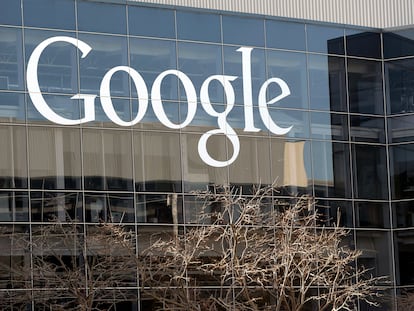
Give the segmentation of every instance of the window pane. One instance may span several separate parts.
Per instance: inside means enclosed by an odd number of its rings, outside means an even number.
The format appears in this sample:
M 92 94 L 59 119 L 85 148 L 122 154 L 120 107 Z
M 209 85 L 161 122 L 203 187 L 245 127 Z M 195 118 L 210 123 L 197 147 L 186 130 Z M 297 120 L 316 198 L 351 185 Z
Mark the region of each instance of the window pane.
M 385 127 L 384 118 L 381 117 L 377 118 L 378 117 L 359 116 L 351 115 L 350 119 L 351 125 L 350 131 L 351 139 L 352 141 L 368 142 L 385 143 Z
M 86 31 L 121 34 L 126 34 L 127 27 L 126 26 L 126 10 L 124 5 L 120 5 L 105 3 L 97 3 L 81 0 L 83 1 L 78 1 L 77 5 L 78 29 L 81 31 Z
M 393 58 L 406 56 L 410 56 L 414 55 L 414 29 L 402 29 L 402 30 L 390 32 L 384 32 L 383 34 L 384 54 L 384 58 Z
M 26 26 L 48 28 L 54 28 L 75 30 L 75 0 L 62 0 L 58 1 L 52 0 L 23 0 L 24 24 Z
M 20 1 L 12 0 L 4 0 L 0 1 L 0 24 L 9 25 L 21 25 L 21 5 Z
M 348 116 L 344 114 L 334 114 L 319 112 L 310 112 L 311 118 L 311 137 L 316 139 L 335 140 L 341 140 L 345 141 L 348 140 Z
M 126 223 L 134 222 L 135 220 L 134 201 L 133 194 L 117 193 L 85 193 L 85 221 L 95 223 L 101 222 Z
M 337 226 L 337 225 L 346 227 L 350 228 L 354 228 L 353 213 L 352 202 L 346 201 L 321 200 L 320 200 L 317 200 L 316 205 L 317 210 L 320 215 L 322 221 L 323 221 L 322 225 L 329 226 Z
M 306 47 L 305 28 L 305 24 L 299 23 L 280 21 L 266 20 L 266 46 L 270 48 L 275 48 L 297 50 L 305 51 Z
M 392 203 L 392 209 L 393 213 L 394 225 L 395 226 L 399 228 L 414 227 L 414 202 L 412 201 L 404 201 L 400 202 Z
M 0 56 L 3 61 L 0 62 L 0 89 L 9 90 L 24 90 L 24 70 L 22 40 L 22 34 L 21 29 L 0 27 Z
M 367 31 L 354 30 L 350 29 L 346 29 L 346 39 L 347 55 L 352 56 L 379 58 L 381 58 L 381 34 Z
M 25 98 L 24 94 L 17 93 L 13 92 L 0 92 L 0 121 L 6 123 L 21 123 L 25 122 L 26 116 L 26 111 Z
M 330 56 L 308 54 L 308 64 L 310 108 L 315 110 L 342 111 L 347 112 L 347 94 L 346 85 L 345 62 L 345 58 Z
M 270 108 L 269 112 L 271 120 L 275 123 L 280 127 L 284 128 L 288 128 L 292 125 L 292 128 L 288 133 L 283 136 L 293 138 L 310 138 L 309 127 L 309 112 L 307 111 L 294 110 L 282 109 L 276 109 Z
M 391 158 L 390 173 L 391 177 L 392 193 L 393 199 L 409 199 L 413 198 L 414 194 L 414 145 L 410 144 L 409 145 L 391 146 L 390 148 Z
M 414 256 L 414 231 L 410 230 L 405 230 L 402 232 L 396 232 L 394 235 L 394 240 L 396 268 L 396 281 L 397 285 L 414 285 L 414 272 L 412 259 Z
M 221 33 L 220 16 L 217 14 L 211 14 L 188 12 L 177 11 L 177 35 L 178 39 L 199 41 L 214 42 L 221 42 Z
M 381 146 L 357 145 L 353 145 L 352 148 L 354 166 L 353 164 L 354 182 L 354 194 L 356 198 L 377 199 L 388 199 L 387 173 L 386 152 L 385 147 Z
M 0 191 L 0 222 L 10 222 L 27 221 L 29 220 L 28 213 L 28 196 L 27 192 L 10 192 Z
M 286 82 L 290 90 L 291 94 L 277 103 L 278 107 L 291 108 L 308 108 L 308 94 L 307 75 L 306 54 L 302 53 L 275 51 L 267 51 L 267 72 L 268 78 L 280 78 Z M 280 94 L 280 86 L 275 83 L 271 83 L 268 87 L 268 100 L 272 99 L 276 96 Z
M 393 117 L 387 119 L 388 123 L 388 133 L 389 131 L 388 138 L 390 143 L 405 142 L 409 142 L 414 141 L 414 115 L 406 115 L 408 116 Z
M 173 10 L 160 9 L 156 8 L 142 7 L 130 5 L 128 8 L 128 12 L 129 34 L 133 35 L 155 37 L 171 38 L 175 38 L 175 19 Z
M 390 222 L 389 207 L 388 203 L 370 202 L 355 202 L 356 227 L 373 228 L 390 228 Z
M 181 167 L 180 162 L 181 144 L 186 144 L 179 140 L 179 135 L 174 133 L 150 132 L 134 132 L 134 148 L 135 170 L 135 187 L 137 191 L 177 192 L 181 192 Z M 195 150 L 190 151 L 195 155 L 197 151 Z M 183 146 L 183 149 L 188 148 Z
M 264 21 L 260 19 L 256 19 L 243 17 L 231 16 L 222 16 L 223 40 L 224 44 L 231 44 L 242 45 L 255 46 L 264 47 Z
M 348 83 L 349 95 L 350 111 L 355 113 L 376 114 L 383 114 L 383 100 L 382 77 L 382 69 L 381 62 L 363 60 L 359 59 L 352 59 L 348 58 Z
M 44 192 L 34 191 L 30 193 L 31 211 L 31 220 L 37 222 L 50 222 L 58 221 L 62 222 L 83 221 L 83 206 L 82 193 L 77 192 L 73 193 L 51 192 Z
M 26 135 L 26 131 L 24 127 L 18 126 L 0 126 L 0 140 L 5 147 L 0 148 L 0 188 L 27 188 L 27 166 Z
M 182 201 L 182 197 L 175 194 L 137 194 L 137 201 L 136 205 L 137 213 L 137 222 L 148 223 L 165 223 L 174 224 L 183 223 Z
M 331 54 L 344 54 L 344 29 L 342 28 L 329 27 L 316 25 L 310 25 L 308 24 L 306 29 L 307 31 L 307 43 L 308 51 L 315 52 L 319 52 Z
M 313 174 L 315 197 L 332 197 L 351 198 L 351 182 L 349 158 L 349 144 L 326 142 L 312 141 Z
M 81 185 L 81 178 L 80 131 L 79 129 L 65 128 L 29 127 L 28 133 L 29 137 L 29 166 L 31 181 L 31 188 L 36 189 L 80 189 Z

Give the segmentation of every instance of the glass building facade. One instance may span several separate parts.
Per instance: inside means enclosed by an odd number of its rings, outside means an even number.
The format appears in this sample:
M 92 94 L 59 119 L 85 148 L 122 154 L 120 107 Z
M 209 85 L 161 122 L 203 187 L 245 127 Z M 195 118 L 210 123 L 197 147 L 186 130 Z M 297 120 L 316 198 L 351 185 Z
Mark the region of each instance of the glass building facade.
M 280 200 L 302 194 L 314 196 L 327 219 L 336 223 L 338 207 L 341 212 L 341 224 L 351 230 L 350 244 L 363 251 L 360 263 L 372 268 L 372 274 L 390 276 L 391 283 L 384 284 L 392 298 L 403 290 L 414 289 L 414 169 L 414 113 L 414 28 L 390 31 L 252 15 L 147 5 L 75 0 L 1 0 L 0 7 L 0 225 L 2 232 L 30 232 L 33 227 L 49 224 L 51 218 L 76 220 L 86 229 L 102 220 L 125 223 L 138 233 L 138 249 L 146 234 L 170 229 L 172 225 L 184 228 L 195 222 L 199 205 L 193 193 L 214 184 L 240 185 L 248 195 L 253 185 L 278 184 Z M 38 60 L 37 81 L 42 97 L 53 112 L 67 120 L 79 120 L 86 116 L 86 98 L 70 98 L 77 94 L 94 95 L 94 118 L 88 122 L 66 125 L 55 123 L 39 111 L 38 92 L 29 89 L 29 63 L 41 43 L 56 37 L 72 38 L 89 45 L 91 49 L 85 57 L 80 46 L 60 39 L 44 48 Z M 6 264 L 23 255 L 10 252 L 10 240 L 2 240 L 0 260 Z M 110 78 L 105 92 L 104 78 L 112 68 L 118 68 Z M 0 291 L 7 288 L 7 274 L 0 277 Z M 148 305 L 143 301 L 132 308 L 148 310 Z M 275 100 L 282 92 L 286 84 L 290 94 Z M 282 135 L 275 133 L 275 127 L 290 130 Z M 398 308 L 390 301 L 383 309 Z M 202 103 L 203 91 L 208 103 Z

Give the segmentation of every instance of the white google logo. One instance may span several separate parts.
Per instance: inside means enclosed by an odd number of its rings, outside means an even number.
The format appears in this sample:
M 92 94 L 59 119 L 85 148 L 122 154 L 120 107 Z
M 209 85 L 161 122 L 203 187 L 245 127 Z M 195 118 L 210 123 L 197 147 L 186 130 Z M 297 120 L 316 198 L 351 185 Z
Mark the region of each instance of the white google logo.
M 240 143 L 237 134 L 227 121 L 227 116 L 233 108 L 235 101 L 234 89 L 231 82 L 238 78 L 237 76 L 221 75 L 212 75 L 205 79 L 201 87 L 199 95 L 201 104 L 206 113 L 217 118 L 218 129 L 210 130 L 202 135 L 198 144 L 198 151 L 201 158 L 206 164 L 215 167 L 226 167 L 236 160 L 240 150 Z M 141 121 L 145 114 L 148 106 L 149 96 L 146 84 L 141 74 L 129 66 L 118 66 L 109 70 L 104 76 L 100 85 L 100 99 L 103 110 L 111 121 L 122 127 L 132 126 Z M 172 129 L 184 128 L 192 122 L 197 110 L 197 92 L 191 79 L 184 73 L 178 70 L 171 69 L 162 72 L 156 77 L 151 89 L 151 102 L 153 110 L 159 121 L 165 126 Z M 77 125 L 95 120 L 95 94 L 76 94 L 70 99 L 79 99 L 84 101 L 84 117 L 80 119 L 68 119 L 59 115 L 51 109 L 44 99 L 39 86 L 37 71 L 40 57 L 45 48 L 56 42 L 65 42 L 76 46 L 82 53 L 81 58 L 85 58 L 92 49 L 88 44 L 75 38 L 64 36 L 57 36 L 46 39 L 36 47 L 30 57 L 27 68 L 27 85 L 30 97 L 37 110 L 49 121 L 62 125 Z M 110 88 L 110 82 L 113 75 L 120 70 L 130 75 L 138 93 L 138 111 L 134 119 L 130 121 L 122 120 L 117 114 L 112 103 Z M 290 95 L 290 89 L 285 81 L 277 77 L 266 80 L 261 86 L 258 97 L 258 107 L 261 118 L 265 126 L 274 134 L 283 135 L 289 132 L 293 127 L 282 128 L 272 120 L 267 107 Z M 174 75 L 180 80 L 186 93 L 188 107 L 186 119 L 180 124 L 172 123 L 164 111 L 161 95 L 161 86 L 164 78 L 169 75 Z M 261 130 L 254 125 L 253 114 L 252 81 L 251 72 L 251 52 L 254 48 L 246 47 L 241 47 L 236 50 L 242 54 L 242 69 L 244 108 L 244 132 L 257 132 Z M 213 135 L 225 135 L 233 145 L 233 153 L 230 159 L 223 161 L 218 161 L 210 156 L 207 149 L 207 140 Z M 217 112 L 210 103 L 209 86 L 212 81 L 217 81 L 222 85 L 226 98 L 226 109 L 222 112 Z M 278 84 L 282 92 L 268 101 L 266 97 L 268 86 L 273 83 Z

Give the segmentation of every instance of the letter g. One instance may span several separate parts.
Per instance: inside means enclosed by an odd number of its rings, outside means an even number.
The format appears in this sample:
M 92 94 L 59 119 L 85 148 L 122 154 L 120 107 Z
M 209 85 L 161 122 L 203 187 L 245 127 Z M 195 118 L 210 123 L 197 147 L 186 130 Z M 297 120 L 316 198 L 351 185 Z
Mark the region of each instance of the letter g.
M 65 118 L 55 113 L 48 105 L 45 101 L 41 93 L 38 81 L 38 75 L 37 75 L 39 59 L 44 49 L 51 44 L 57 42 L 67 42 L 77 47 L 82 53 L 81 58 L 85 58 L 92 49 L 89 45 L 75 38 L 63 36 L 56 36 L 45 40 L 38 45 L 34 50 L 29 59 L 27 67 L 27 84 L 29 95 L 34 105 L 41 115 L 42 114 L 48 120 L 61 125 L 75 125 L 91 121 L 95 119 L 94 102 L 96 95 L 86 94 L 77 94 L 70 98 L 73 99 L 82 99 L 85 101 L 84 111 L 85 115 L 84 118 L 74 120 Z

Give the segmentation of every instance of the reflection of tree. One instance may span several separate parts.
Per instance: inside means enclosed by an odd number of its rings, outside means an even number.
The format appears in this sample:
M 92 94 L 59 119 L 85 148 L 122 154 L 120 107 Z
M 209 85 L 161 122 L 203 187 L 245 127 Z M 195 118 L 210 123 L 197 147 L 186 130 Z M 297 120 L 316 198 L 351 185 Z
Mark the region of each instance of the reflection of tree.
M 412 292 L 405 291 L 397 297 L 397 303 L 399 310 L 410 311 L 414 311 L 414 293 Z
M 321 310 L 337 310 L 354 309 L 358 299 L 374 305 L 375 285 L 380 279 L 368 276 L 367 271 L 355 267 L 355 260 L 361 255 L 360 251 L 352 250 L 342 244 L 348 232 L 340 227 L 326 228 L 316 228 L 319 218 L 310 199 L 301 197 L 294 203 L 280 204 L 271 200 L 273 188 L 267 188 L 256 191 L 252 197 L 241 196 L 238 192 L 228 187 L 215 187 L 213 192 L 202 193 L 201 197 L 205 202 L 205 209 L 200 215 L 198 223 L 181 234 L 161 237 L 140 254 L 143 261 L 141 275 L 144 296 L 154 299 L 165 310 L 305 310 L 312 307 Z

